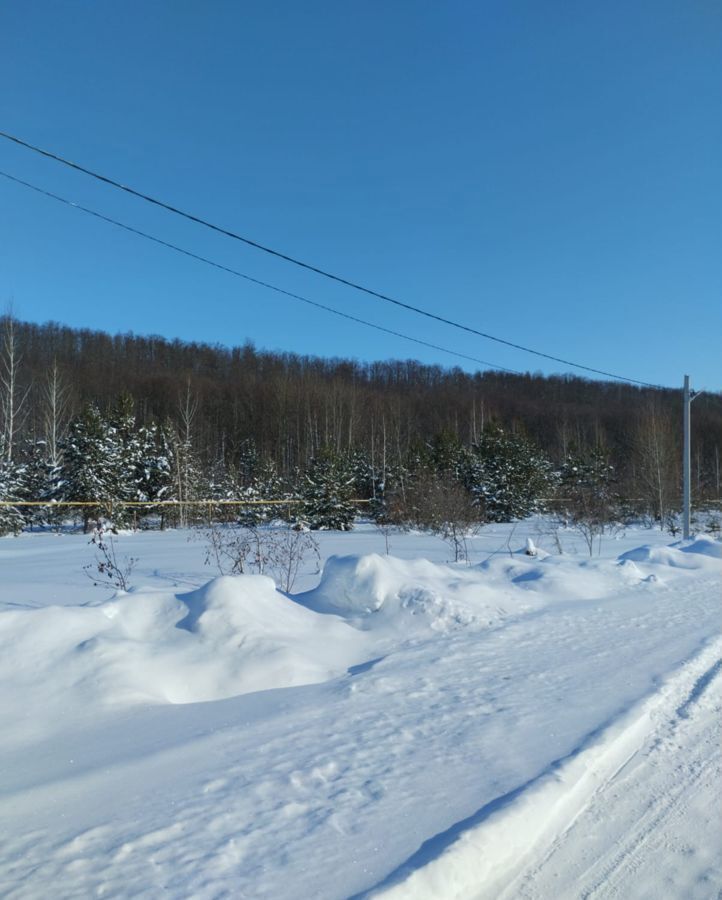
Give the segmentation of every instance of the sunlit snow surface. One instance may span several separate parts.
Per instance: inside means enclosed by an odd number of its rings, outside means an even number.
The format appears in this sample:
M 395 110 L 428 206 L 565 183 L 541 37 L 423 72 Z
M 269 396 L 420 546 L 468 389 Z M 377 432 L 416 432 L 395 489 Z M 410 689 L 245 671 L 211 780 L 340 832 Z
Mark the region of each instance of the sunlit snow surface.
M 14 897 L 156 897 L 343 898 L 365 893 L 402 897 L 715 897 L 722 888 L 716 807 L 706 799 L 719 793 L 720 616 L 722 545 L 705 537 L 684 545 L 657 531 L 634 529 L 603 542 L 601 556 L 590 558 L 574 532 L 563 533 L 564 556 L 538 522 L 485 528 L 471 543 L 471 566 L 448 564 L 446 547 L 429 535 L 393 534 L 388 558 L 382 536 L 370 525 L 348 534 L 321 534 L 324 571 L 306 571 L 289 597 L 260 575 L 217 579 L 203 564 L 203 546 L 183 532 L 120 535 L 117 552 L 140 558 L 128 594 L 95 588 L 81 569 L 93 556 L 84 536 L 38 534 L 0 540 L 0 721 L 0 895 Z M 523 554 L 527 536 L 543 550 L 535 558 Z

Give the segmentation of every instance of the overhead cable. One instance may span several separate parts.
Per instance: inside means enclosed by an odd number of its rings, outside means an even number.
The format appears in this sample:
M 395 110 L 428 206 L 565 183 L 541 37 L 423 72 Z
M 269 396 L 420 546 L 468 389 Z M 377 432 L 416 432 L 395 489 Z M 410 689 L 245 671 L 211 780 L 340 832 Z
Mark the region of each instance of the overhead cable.
M 609 378 L 643 386 L 657 388 L 662 386 L 620 375 L 555 356 L 490 334 L 417 306 L 407 303 L 306 262 L 232 231 L 135 189 L 107 176 L 98 173 L 48 150 L 39 147 L 11 134 L 0 131 L 0 137 L 71 168 L 165 210 L 292 264 L 381 300 L 474 335 L 561 364 Z
M 240 278 L 248 282 L 354 322 L 399 338 L 479 364 L 495 370 L 520 375 L 518 371 L 499 366 L 476 357 L 455 351 L 365 320 L 251 276 L 126 224 L 5 172 L 0 170 L 0 176 L 36 192 L 138 236 L 165 247 L 190 258 Z

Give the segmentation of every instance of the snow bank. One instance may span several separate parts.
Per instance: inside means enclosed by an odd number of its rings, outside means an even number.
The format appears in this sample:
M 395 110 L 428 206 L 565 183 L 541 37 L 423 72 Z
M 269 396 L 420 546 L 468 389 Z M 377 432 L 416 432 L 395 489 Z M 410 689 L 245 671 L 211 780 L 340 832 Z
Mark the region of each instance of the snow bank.
M 701 537 L 689 542 L 680 541 L 664 547 L 645 545 L 626 552 L 619 557 L 619 561 L 630 561 L 644 563 L 652 565 L 688 569 L 701 569 L 718 568 L 715 561 L 722 559 L 722 542 L 713 538 Z
M 709 537 L 703 536 L 694 540 L 689 544 L 681 542 L 672 546 L 678 546 L 682 552 L 707 556 L 718 559 L 722 559 L 722 541 Z
M 663 547 L 640 546 L 613 560 L 579 560 L 564 556 L 528 556 L 524 552 L 494 555 L 479 566 L 439 565 L 424 559 L 405 560 L 376 554 L 329 557 L 317 588 L 291 598 L 276 590 L 272 580 L 262 576 L 221 577 L 187 594 L 142 589 L 93 605 L 10 609 L 0 614 L 0 641 L 6 649 L 0 660 L 0 674 L 12 697 L 36 693 L 42 706 L 57 706 L 56 697 L 73 698 L 72 708 L 144 703 L 189 703 L 221 699 L 256 691 L 321 682 L 345 673 L 350 668 L 386 652 L 401 640 L 468 628 L 487 628 L 558 602 L 597 599 L 657 577 L 648 575 L 653 567 L 718 570 L 722 544 L 709 538 Z
M 631 559 L 623 561 L 621 566 L 610 560 L 579 560 L 565 556 L 551 556 L 541 551 L 530 557 L 523 548 L 516 552 L 495 554 L 481 564 L 469 567 L 457 564 L 439 565 L 424 559 L 407 560 L 378 554 L 333 556 L 327 560 L 318 587 L 296 597 L 299 602 L 317 612 L 341 616 L 358 629 L 378 631 L 389 630 L 409 634 L 427 631 L 446 633 L 467 626 L 488 627 L 508 618 L 534 611 L 552 602 L 598 599 L 644 579 L 644 575 Z
M 365 630 L 390 629 L 411 632 L 421 630 L 444 632 L 472 624 L 492 624 L 505 616 L 509 610 L 501 603 L 504 594 L 496 580 L 485 576 L 478 568 L 434 564 L 425 559 L 407 560 L 375 554 L 360 556 L 335 556 L 327 559 L 318 588 L 298 596 L 299 602 L 320 613 L 332 613 L 343 617 L 356 627 Z
M 21 693 L 37 688 L 38 695 L 80 699 L 107 705 L 138 702 L 181 703 L 215 700 L 253 691 L 321 682 L 367 658 L 364 636 L 336 617 L 322 616 L 293 602 L 275 589 L 272 579 L 261 576 L 218 577 L 198 590 L 178 595 L 156 591 L 139 591 L 120 595 L 96 606 L 54 607 L 4 612 L 0 617 L 0 640 L 5 648 L 0 668 L 3 683 Z

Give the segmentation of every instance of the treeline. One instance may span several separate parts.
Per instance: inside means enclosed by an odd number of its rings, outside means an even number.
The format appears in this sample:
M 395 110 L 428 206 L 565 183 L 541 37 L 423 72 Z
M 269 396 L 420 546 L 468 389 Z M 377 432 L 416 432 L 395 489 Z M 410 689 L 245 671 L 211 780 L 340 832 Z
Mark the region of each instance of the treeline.
M 43 497 L 78 496 L 101 486 L 70 475 L 74 441 L 83 428 L 105 433 L 104 444 L 117 450 L 132 432 L 145 447 L 145 455 L 164 459 L 167 470 L 162 496 L 182 500 L 211 491 L 209 498 L 251 489 L 253 481 L 268 476 L 288 495 L 299 493 L 306 478 L 325 458 L 353 471 L 353 493 L 371 499 L 412 471 L 441 471 L 433 461 L 434 448 L 445 443 L 473 456 L 492 433 L 517 438 L 541 456 L 552 472 L 561 472 L 571 459 L 603 458 L 613 471 L 617 495 L 636 502 L 651 515 L 662 517 L 679 503 L 681 392 L 562 376 L 518 375 L 497 372 L 471 373 L 408 361 L 365 363 L 257 351 L 249 344 L 235 348 L 71 329 L 54 323 L 34 325 L 5 316 L 0 322 L 1 457 L 0 499 L 43 490 Z M 722 396 L 706 393 L 695 400 L 693 420 L 693 491 L 698 502 L 720 498 L 720 448 L 722 444 Z M 137 486 L 138 472 L 134 467 L 133 487 L 126 486 L 115 497 L 158 498 L 159 486 Z M 120 470 L 128 473 L 129 461 L 121 454 Z M 39 480 L 38 467 L 44 467 L 45 481 Z

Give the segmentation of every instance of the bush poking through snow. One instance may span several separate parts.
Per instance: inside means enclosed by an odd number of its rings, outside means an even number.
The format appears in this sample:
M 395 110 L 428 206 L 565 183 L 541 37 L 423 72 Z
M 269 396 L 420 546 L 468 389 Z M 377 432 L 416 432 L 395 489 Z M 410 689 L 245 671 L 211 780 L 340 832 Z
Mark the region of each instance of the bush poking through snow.
M 320 550 L 316 538 L 308 531 L 289 527 L 270 533 L 272 541 L 268 570 L 273 576 L 280 589 L 287 593 L 292 590 L 302 563 L 308 556 L 315 557 L 317 572 L 320 567 Z
M 258 529 L 255 525 L 241 526 L 226 526 L 218 524 L 212 524 L 191 534 L 191 539 L 200 539 L 205 541 L 205 552 L 204 565 L 215 567 L 220 575 L 232 575 L 243 574 L 247 571 L 263 572 L 265 562 L 258 540 Z
M 275 528 L 265 528 L 252 525 L 238 525 L 232 526 L 212 525 L 200 531 L 200 537 L 206 541 L 205 565 L 215 565 L 220 575 L 232 575 L 252 573 L 271 575 L 281 590 L 289 593 L 292 589 L 302 563 L 310 555 L 320 564 L 319 544 L 309 531 L 289 527 Z
M 95 561 L 83 567 L 86 574 L 93 581 L 96 586 L 106 586 L 110 585 L 124 592 L 128 590 L 130 576 L 138 558 L 126 556 L 119 560 L 112 535 L 108 534 L 102 526 L 98 525 L 93 531 L 91 539 L 88 543 L 96 547 Z
M 403 495 L 398 492 L 392 500 L 387 518 L 400 525 L 426 529 L 439 536 L 452 550 L 455 562 L 464 561 L 468 558 L 466 539 L 478 526 L 477 512 L 470 494 L 453 476 L 439 476 L 426 470 L 419 473 Z

